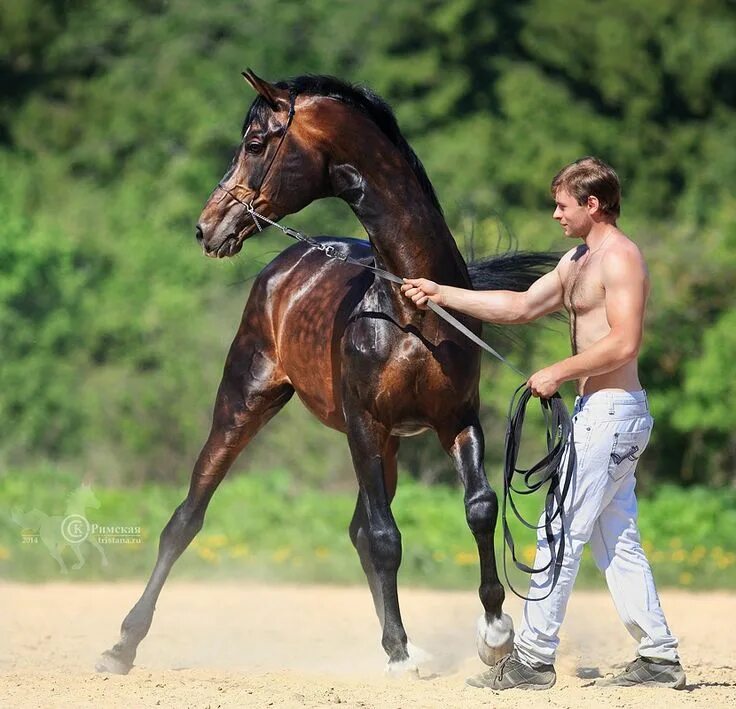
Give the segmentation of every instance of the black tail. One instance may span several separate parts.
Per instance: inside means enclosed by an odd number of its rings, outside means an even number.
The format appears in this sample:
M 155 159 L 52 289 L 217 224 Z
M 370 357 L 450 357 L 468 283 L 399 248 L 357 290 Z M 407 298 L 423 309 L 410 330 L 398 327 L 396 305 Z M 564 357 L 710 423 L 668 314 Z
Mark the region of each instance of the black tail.
M 501 290 L 524 291 L 528 289 L 534 281 L 554 268 L 561 257 L 562 253 L 548 252 L 536 252 L 512 251 L 495 256 L 488 257 L 468 263 L 468 269 L 473 289 L 478 290 Z

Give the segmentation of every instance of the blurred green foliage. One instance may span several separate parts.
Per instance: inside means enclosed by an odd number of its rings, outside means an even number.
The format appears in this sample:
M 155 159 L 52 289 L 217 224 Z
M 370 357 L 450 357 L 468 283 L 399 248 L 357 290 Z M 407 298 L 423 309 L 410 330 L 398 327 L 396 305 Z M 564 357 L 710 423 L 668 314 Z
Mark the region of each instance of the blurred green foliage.
M 354 493 L 318 491 L 281 469 L 228 479 L 210 505 L 204 527 L 172 572 L 178 578 L 254 578 L 347 583 L 364 583 L 361 567 L 346 530 L 356 501 Z M 55 539 L 68 571 L 63 574 L 34 527 L 33 509 L 55 518 L 59 529 L 66 514 L 82 512 L 68 502 L 79 489 L 79 479 L 51 468 L 8 471 L 0 479 L 0 576 L 19 580 L 147 578 L 155 560 L 159 534 L 186 489 L 148 482 L 136 489 L 92 487 L 98 506 L 83 510 L 88 522 L 106 526 L 140 527 L 140 537 L 129 535 L 133 543 L 103 543 L 108 564 L 103 566 L 101 554 L 85 541 L 79 550 L 84 562 L 80 569 L 71 568 L 76 558 L 57 530 Z M 675 486 L 663 486 L 639 504 L 642 539 L 659 584 L 703 588 L 736 588 L 736 545 L 732 531 L 736 522 L 736 490 L 718 491 L 698 486 L 685 490 Z M 471 588 L 478 583 L 478 553 L 464 519 L 462 495 L 459 489 L 442 484 L 427 486 L 407 478 L 400 487 L 392 508 L 402 533 L 403 556 L 400 577 L 402 583 L 440 587 Z M 520 559 L 531 565 L 535 554 L 534 534 L 516 522 L 512 526 Z M 603 578 L 586 551 L 578 584 L 603 586 Z M 519 509 L 528 519 L 536 520 L 543 500 L 520 496 Z M 511 579 L 519 592 L 526 592 L 528 578 L 515 571 L 509 558 Z M 496 550 L 503 550 L 500 524 L 496 531 Z
M 645 488 L 662 481 L 724 485 L 735 482 L 736 440 L 733 285 L 736 281 L 736 59 L 736 13 L 729 0 L 569 0 L 446 0 L 351 2 L 143 0 L 27 0 L 0 4 L 0 418 L 0 464 L 17 466 L 52 460 L 108 482 L 182 481 L 206 435 L 217 380 L 253 275 L 286 243 L 276 234 L 253 239 L 235 261 L 213 263 L 202 258 L 193 238 L 193 225 L 208 194 L 226 168 L 251 96 L 238 73 L 248 65 L 271 80 L 312 71 L 370 85 L 393 105 L 403 130 L 428 168 L 459 244 L 484 254 L 517 242 L 524 249 L 561 250 L 565 245 L 550 218 L 549 179 L 562 165 L 587 153 L 598 154 L 618 168 L 624 188 L 622 227 L 642 245 L 652 273 L 653 290 L 641 368 L 658 424 L 640 472 Z M 314 422 L 295 400 L 258 438 L 237 465 L 253 470 L 285 467 L 311 484 L 332 487 L 351 482 L 351 466 L 344 439 Z M 505 406 L 517 379 L 492 362 L 485 362 L 482 389 L 490 471 L 500 459 Z M 516 329 L 517 347 L 504 346 L 521 368 L 532 370 L 567 354 L 568 340 L 563 327 Z M 330 200 L 309 207 L 289 222 L 312 233 L 362 234 L 346 205 Z M 403 443 L 402 466 L 428 482 L 454 477 L 439 447 L 425 437 Z

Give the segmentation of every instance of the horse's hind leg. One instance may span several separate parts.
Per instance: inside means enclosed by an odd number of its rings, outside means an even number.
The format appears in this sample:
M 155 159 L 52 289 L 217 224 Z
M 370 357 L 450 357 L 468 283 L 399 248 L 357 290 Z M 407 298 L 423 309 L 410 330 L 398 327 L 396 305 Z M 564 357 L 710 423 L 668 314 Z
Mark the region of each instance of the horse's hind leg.
M 483 467 L 484 445 L 483 433 L 476 415 L 468 415 L 469 423 L 459 426 L 452 432 L 441 432 L 440 437 L 443 445 L 452 458 L 464 487 L 464 499 L 467 522 L 476 541 L 480 560 L 480 577 L 479 596 L 485 613 L 479 618 L 477 628 L 477 648 L 481 660 L 491 666 L 513 649 L 513 623 L 511 617 L 502 611 L 505 593 L 498 576 L 494 547 L 494 533 L 498 511 L 497 496 L 490 487 Z
M 371 569 L 375 574 L 375 589 L 374 598 L 381 598 L 383 609 L 383 623 L 382 644 L 389 658 L 387 669 L 390 673 L 415 669 L 416 662 L 409 654 L 407 637 L 400 614 L 397 586 L 397 575 L 401 560 L 401 536 L 390 508 L 390 496 L 386 481 L 385 452 L 389 443 L 390 435 L 383 425 L 371 417 L 367 412 L 359 411 L 346 416 L 350 449 L 360 489 L 359 501 L 364 510 L 367 534 L 368 565 L 369 581 Z
M 369 534 L 367 512 L 360 492 L 357 499 L 355 510 L 349 528 L 349 534 L 352 542 L 358 554 L 362 567 L 367 579 L 373 600 L 375 609 L 382 628 L 384 624 L 384 604 L 380 581 L 371 557 L 369 545 Z M 390 437 L 387 443 L 383 458 L 384 482 L 387 498 L 390 505 L 395 494 L 397 481 L 397 463 L 398 437 Z
M 259 343 L 248 343 L 247 338 L 237 337 L 231 350 L 216 400 L 211 431 L 194 467 L 188 496 L 175 512 L 161 534 L 158 558 L 148 583 L 141 597 L 122 622 L 120 639 L 112 649 L 104 652 L 96 666 L 97 671 L 124 674 L 131 670 L 138 646 L 149 630 L 158 596 L 174 563 L 201 528 L 207 506 L 217 487 L 240 452 L 259 430 L 291 397 L 293 389 L 281 372 L 264 355 Z

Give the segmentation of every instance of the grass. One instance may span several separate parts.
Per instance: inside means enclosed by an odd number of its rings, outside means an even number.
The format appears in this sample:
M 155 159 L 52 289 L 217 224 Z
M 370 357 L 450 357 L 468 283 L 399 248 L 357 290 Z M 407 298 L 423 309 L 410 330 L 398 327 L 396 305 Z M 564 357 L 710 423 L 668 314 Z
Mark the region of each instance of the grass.
M 0 473 L 0 574 L 3 578 L 27 581 L 70 579 L 95 580 L 147 577 L 155 561 L 158 535 L 185 494 L 185 488 L 148 484 L 131 490 L 94 486 L 86 500 L 78 476 L 50 468 Z M 346 532 L 355 503 L 355 493 L 321 491 L 307 488 L 286 473 L 278 470 L 257 475 L 237 476 L 224 482 L 210 505 L 203 530 L 175 566 L 174 578 L 240 578 L 337 583 L 363 583 L 362 571 Z M 640 526 L 644 545 L 659 585 L 693 588 L 736 588 L 736 490 L 660 487 L 651 497 L 640 500 Z M 478 569 L 477 550 L 465 522 L 461 490 L 446 486 L 427 487 L 404 478 L 392 508 L 402 533 L 403 559 L 400 574 L 401 583 L 427 587 L 472 588 L 477 585 Z M 78 547 L 84 562 L 78 570 L 71 567 L 77 559 L 58 531 L 68 514 L 82 514 L 88 524 L 116 528 L 98 536 L 109 564 L 103 566 L 101 553 L 86 542 Z M 602 585 L 601 577 L 586 550 L 578 582 L 580 586 Z M 532 563 L 535 547 L 531 531 L 514 528 L 522 561 Z M 68 570 L 64 575 L 40 536 L 40 522 L 50 516 L 45 537 L 55 543 Z M 533 520 L 541 507 L 541 499 L 521 499 L 522 512 Z M 526 590 L 525 577 L 515 572 L 511 578 L 518 590 Z M 502 551 L 501 539 L 497 529 L 496 550 Z

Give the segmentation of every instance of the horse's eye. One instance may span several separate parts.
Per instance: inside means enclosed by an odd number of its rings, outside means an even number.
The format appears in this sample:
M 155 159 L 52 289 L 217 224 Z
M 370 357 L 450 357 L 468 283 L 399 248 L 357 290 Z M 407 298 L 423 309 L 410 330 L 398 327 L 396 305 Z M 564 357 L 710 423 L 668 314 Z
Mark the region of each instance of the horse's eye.
M 246 151 L 251 154 L 260 154 L 264 150 L 265 144 L 259 141 L 251 141 L 246 144 Z

